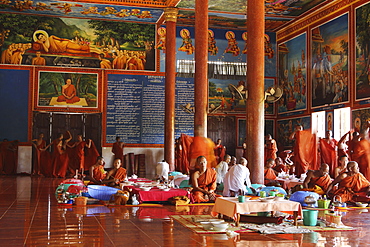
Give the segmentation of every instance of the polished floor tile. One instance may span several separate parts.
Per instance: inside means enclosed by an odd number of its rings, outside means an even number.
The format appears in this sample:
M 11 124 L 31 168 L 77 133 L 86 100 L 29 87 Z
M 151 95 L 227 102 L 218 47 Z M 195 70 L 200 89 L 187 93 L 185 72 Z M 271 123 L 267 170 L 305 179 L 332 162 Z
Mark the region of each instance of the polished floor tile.
M 346 225 L 356 227 L 357 231 L 343 232 L 316 232 L 305 234 L 282 234 L 266 235 L 255 233 L 243 234 L 229 239 L 225 234 L 211 234 L 201 235 L 193 232 L 175 221 L 171 221 L 168 216 L 176 214 L 189 214 L 193 215 L 210 214 L 213 206 L 193 206 L 177 207 L 169 205 L 158 207 L 107 207 L 100 205 L 89 205 L 85 207 L 72 206 L 68 207 L 58 205 L 55 196 L 55 189 L 62 180 L 58 179 L 23 176 L 0 176 L 0 246 L 97 246 L 162 246 L 166 247 L 191 246 L 213 246 L 218 247 L 227 246 L 269 246 L 275 247 L 298 246 L 306 247 L 317 246 L 344 246 L 370 246 L 370 212 L 354 210 L 343 213 L 342 221 Z

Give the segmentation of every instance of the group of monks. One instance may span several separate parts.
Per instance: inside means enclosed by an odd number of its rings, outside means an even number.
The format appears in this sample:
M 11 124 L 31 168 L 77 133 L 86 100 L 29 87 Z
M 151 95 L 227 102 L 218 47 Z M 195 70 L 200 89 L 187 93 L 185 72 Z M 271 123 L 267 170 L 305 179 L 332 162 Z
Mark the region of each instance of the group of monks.
M 71 133 L 68 131 L 64 134 L 58 134 L 56 139 L 53 140 L 50 144 L 46 145 L 46 141 L 43 139 L 45 134 L 40 133 L 37 139 L 32 140 L 33 150 L 33 160 L 32 175 L 41 175 L 47 177 L 58 177 L 65 178 L 67 175 L 72 177 L 76 175 L 76 173 L 83 174 L 85 170 L 88 170 L 94 163 L 99 154 L 92 140 L 84 141 L 82 135 L 77 135 L 77 141 L 71 143 L 72 137 Z M 52 153 L 48 151 L 49 147 L 52 147 Z

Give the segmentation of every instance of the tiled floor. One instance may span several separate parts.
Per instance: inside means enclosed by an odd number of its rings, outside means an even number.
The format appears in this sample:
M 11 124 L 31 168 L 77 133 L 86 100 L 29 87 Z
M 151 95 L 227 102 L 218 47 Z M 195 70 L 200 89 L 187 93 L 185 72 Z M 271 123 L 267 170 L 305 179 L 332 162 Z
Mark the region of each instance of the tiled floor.
M 168 215 L 175 214 L 209 214 L 213 207 L 207 206 L 194 206 L 178 208 L 174 206 L 154 207 L 113 207 L 109 208 L 100 205 L 84 207 L 62 207 L 57 204 L 54 193 L 61 179 L 37 178 L 26 176 L 11 177 L 7 176 L 0 176 L 0 246 L 93 246 L 214 246 L 271 246 L 275 247 L 284 246 L 370 246 L 370 213 L 357 210 L 347 212 L 343 217 L 343 221 L 346 225 L 358 227 L 358 231 L 338 232 L 326 232 L 303 234 L 288 234 L 264 235 L 256 233 L 243 234 L 233 238 L 229 238 L 224 234 L 217 234 L 199 235 L 184 227 L 176 222 L 172 222 L 168 219 Z

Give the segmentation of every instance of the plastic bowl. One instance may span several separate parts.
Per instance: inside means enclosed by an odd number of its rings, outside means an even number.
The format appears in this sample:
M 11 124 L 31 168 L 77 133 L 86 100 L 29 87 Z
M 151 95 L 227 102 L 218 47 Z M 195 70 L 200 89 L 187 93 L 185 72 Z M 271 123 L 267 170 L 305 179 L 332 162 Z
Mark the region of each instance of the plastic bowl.
M 140 187 L 140 189 L 144 191 L 148 191 L 151 190 L 151 187 Z
M 284 199 L 284 197 L 275 197 L 274 200 L 277 201 L 283 201 Z
M 120 189 L 107 186 L 95 185 L 88 185 L 88 192 L 91 197 L 97 199 L 104 201 L 109 201 L 112 195 L 116 193 Z
M 356 202 L 356 205 L 359 207 L 366 207 L 369 205 L 366 203 Z
M 200 222 L 202 226 L 205 230 L 211 230 L 213 228 L 213 224 L 211 222 L 207 221 L 203 222 Z
M 225 231 L 228 227 L 229 226 L 228 223 L 224 222 L 226 223 L 222 223 L 216 224 L 212 223 L 213 225 L 213 230 L 216 231 Z
M 225 221 L 222 219 L 211 219 L 208 221 L 214 224 L 224 223 Z

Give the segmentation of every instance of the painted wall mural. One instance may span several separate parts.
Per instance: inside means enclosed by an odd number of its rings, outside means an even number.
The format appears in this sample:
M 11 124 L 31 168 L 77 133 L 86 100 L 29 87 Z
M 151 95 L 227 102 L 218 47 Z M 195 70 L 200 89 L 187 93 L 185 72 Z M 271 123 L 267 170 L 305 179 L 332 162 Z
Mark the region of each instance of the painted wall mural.
M 325 105 L 338 104 L 345 102 L 348 102 L 348 14 L 345 14 L 313 29 L 311 38 L 312 50 L 311 72 L 312 78 L 312 107 L 316 107 Z
M 69 73 L 61 72 L 43 71 L 39 71 L 38 80 L 38 96 L 37 107 L 87 107 L 97 108 L 98 98 L 98 74 L 94 73 Z
M 367 128 L 367 124 L 366 124 L 370 119 L 370 108 L 364 108 L 366 109 L 353 110 L 352 113 L 352 124 L 353 128 L 355 131 L 360 132 L 366 129 Z
M 247 36 L 247 32 L 238 30 L 210 29 L 208 31 L 208 60 L 214 74 L 218 74 L 223 75 L 232 74 L 241 76 L 245 76 L 246 62 L 246 57 L 248 52 L 246 48 Z M 177 52 L 176 58 L 178 63 L 177 66 L 177 72 L 184 73 L 194 73 L 195 64 L 194 61 L 194 53 L 196 49 L 195 42 L 195 31 L 193 27 L 183 27 L 177 26 L 176 30 L 177 34 L 176 42 Z M 276 33 L 265 33 L 265 77 L 276 77 Z M 161 62 L 161 72 L 164 72 L 165 68 L 165 53 L 163 47 L 165 31 L 162 26 L 157 30 L 158 36 L 157 49 L 162 50 L 160 58 Z M 234 63 L 232 64 L 225 64 L 227 63 Z
M 1 51 L 1 64 L 8 64 L 47 66 L 72 67 L 78 67 L 131 70 L 155 70 L 155 49 L 152 48 L 155 41 L 155 25 L 151 24 L 143 24 L 124 22 L 117 22 L 87 19 L 61 18 L 38 16 L 22 15 L 0 14 L 0 24 L 3 38 L 0 43 Z
M 311 127 L 311 117 L 307 116 L 309 117 L 295 118 L 282 120 L 278 120 L 277 123 L 277 134 L 278 132 L 277 142 L 279 147 L 283 147 L 286 149 L 292 148 L 293 141 L 288 139 L 292 132 L 293 133 L 295 126 L 299 125 L 299 124 L 303 126 L 303 129 L 310 129 Z
M 370 48 L 370 25 L 368 21 L 370 17 L 370 4 L 366 4 L 356 9 L 356 100 L 366 99 L 370 98 Z
M 305 110 L 307 107 L 307 84 L 306 73 L 307 69 L 306 62 L 307 53 L 306 48 L 306 32 L 284 43 L 279 44 L 278 48 L 279 56 L 279 85 L 284 92 L 282 97 L 277 104 L 279 114 L 301 110 Z

